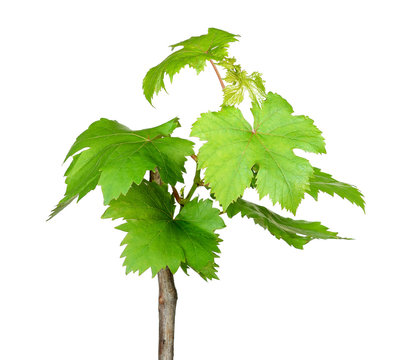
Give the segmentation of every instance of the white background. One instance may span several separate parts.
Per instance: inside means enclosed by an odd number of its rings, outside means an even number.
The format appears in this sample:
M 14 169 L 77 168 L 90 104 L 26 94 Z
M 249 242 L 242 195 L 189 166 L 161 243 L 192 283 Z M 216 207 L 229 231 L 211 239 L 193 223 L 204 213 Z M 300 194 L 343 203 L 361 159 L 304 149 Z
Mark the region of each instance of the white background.
M 319 221 L 356 241 L 312 241 L 302 252 L 288 246 L 246 219 L 225 219 L 229 227 L 221 231 L 220 281 L 204 282 L 197 276 L 175 275 L 179 296 L 176 336 L 176 359 L 284 359 L 288 360 L 417 359 L 417 263 L 418 239 L 414 226 L 417 222 L 417 100 L 418 90 L 417 14 L 416 1 L 189 1 L 8 1 L 0 4 L 0 117 L 1 121 L 0 358 L 5 360 L 58 359 L 156 359 L 157 350 L 157 284 L 148 271 L 142 276 L 123 274 L 120 243 L 124 233 L 113 229 L 114 222 L 99 219 L 104 209 L 99 188 L 46 224 L 46 216 L 65 191 L 62 160 L 77 135 L 101 117 L 115 119 L 134 129 L 154 126 L 178 115 L 184 127 L 175 133 L 185 137 L 199 113 L 217 109 L 223 98 L 218 81 L 211 67 L 197 77 L 191 69 L 184 69 L 168 87 L 169 95 L 160 92 L 153 109 L 143 97 L 140 84 L 147 70 L 169 55 L 168 45 L 205 32 L 211 26 L 242 35 L 239 42 L 232 45 L 229 53 L 235 56 L 247 71 L 262 71 L 268 89 L 279 93 L 293 105 L 296 113 L 309 115 L 322 131 L 327 141 L 327 156 L 309 156 L 313 163 L 341 180 L 357 185 L 367 197 L 367 214 L 343 200 L 323 195 L 318 202 L 306 198 L 298 211 L 297 218 Z M 247 192 L 249 199 L 256 199 L 255 193 Z

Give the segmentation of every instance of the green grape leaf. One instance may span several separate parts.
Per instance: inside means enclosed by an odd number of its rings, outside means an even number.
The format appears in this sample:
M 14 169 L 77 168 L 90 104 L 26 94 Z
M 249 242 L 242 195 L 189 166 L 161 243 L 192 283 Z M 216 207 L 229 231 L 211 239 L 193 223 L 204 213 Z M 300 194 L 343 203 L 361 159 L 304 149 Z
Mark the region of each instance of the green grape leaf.
M 300 249 L 310 241 L 314 239 L 344 239 L 349 240 L 349 238 L 342 238 L 338 236 L 336 232 L 329 231 L 327 227 L 318 222 L 310 222 L 302 220 L 295 220 L 290 218 L 286 218 L 279 215 L 262 206 L 253 203 L 240 198 L 228 206 L 226 211 L 228 216 L 231 218 L 240 212 L 242 217 L 251 218 L 257 224 L 268 230 L 272 235 L 279 239 L 282 239 L 291 246 Z
M 229 84 L 223 89 L 224 97 L 223 106 L 235 106 L 239 104 L 244 100 L 244 96 L 247 91 L 251 100 L 251 101 L 260 105 L 261 103 L 266 97 L 264 82 L 259 72 L 254 72 L 249 75 L 246 71 L 241 69 L 241 65 L 235 64 L 235 59 L 231 58 L 219 63 L 219 64 L 227 69 L 226 75 L 224 79 Z
M 253 104 L 252 111 L 254 118 L 254 128 L 245 120 L 240 110 L 234 107 L 227 106 L 216 112 L 210 112 L 203 114 L 193 125 L 191 136 L 197 137 L 206 142 L 201 148 L 198 156 L 199 160 L 198 164 L 199 168 L 206 168 L 205 177 L 220 204 L 226 209 L 230 203 L 243 194 L 244 190 L 254 182 L 252 167 L 257 164 L 258 170 L 255 186 L 261 198 L 268 195 L 274 204 L 278 202 L 285 208 L 295 213 L 297 208 L 309 186 L 313 173 L 313 169 L 309 161 L 294 154 L 293 149 L 301 149 L 307 152 L 320 153 L 325 153 L 325 145 L 321 133 L 308 116 L 294 116 L 292 108 L 287 101 L 280 96 L 270 92 L 260 106 Z
M 60 212 L 64 209 L 70 204 L 78 197 L 76 196 L 71 196 L 73 197 L 65 196 L 56 206 L 51 212 L 47 220 L 48 221 L 50 220 Z
M 132 183 L 140 184 L 147 170 L 153 170 L 157 167 L 164 182 L 174 185 L 179 181 L 183 181 L 184 164 L 187 156 L 193 154 L 193 142 L 186 140 L 169 136 L 179 125 L 178 119 L 175 118 L 159 126 L 145 130 L 133 131 L 116 121 L 103 118 L 93 123 L 78 137 L 66 157 L 66 161 L 71 155 L 73 159 L 65 174 L 67 187 L 65 196 L 53 211 L 51 217 L 55 215 L 71 202 L 77 195 L 79 200 L 98 185 L 102 187 L 105 205 L 121 194 L 126 194 Z
M 212 201 L 194 199 L 183 206 L 178 215 L 174 217 L 175 206 L 173 196 L 168 193 L 166 184 L 161 186 L 145 180 L 139 185 L 133 184 L 128 193 L 112 201 L 102 217 L 115 219 L 123 218 L 126 222 L 116 228 L 128 233 L 121 244 L 126 246 L 122 254 L 127 273 L 138 271 L 140 275 L 150 267 L 154 276 L 167 265 L 174 274 L 180 266 L 186 271 L 189 266 L 205 279 L 217 278 L 215 259 L 220 251 L 218 247 L 220 240 L 214 230 L 222 229 L 225 225 L 219 214 L 219 210 L 212 207 Z
M 318 194 L 320 191 L 328 194 L 332 196 L 335 194 L 339 196 L 343 199 L 346 199 L 352 203 L 358 206 L 365 211 L 365 206 L 364 195 L 355 187 L 349 184 L 333 179 L 331 175 L 323 172 L 319 168 L 314 168 L 314 173 L 310 181 L 310 189 L 306 192 L 310 195 L 316 200 L 318 200 Z
M 231 42 L 237 41 L 238 36 L 215 28 L 208 28 L 208 34 L 196 37 L 192 37 L 187 40 L 171 45 L 172 50 L 181 46 L 182 48 L 172 53 L 158 65 L 150 69 L 147 73 L 143 81 L 143 90 L 146 98 L 152 105 L 152 99 L 154 95 L 159 93 L 161 89 L 166 90 L 164 82 L 165 75 L 169 75 L 171 83 L 174 75 L 187 65 L 196 70 L 198 75 L 204 68 L 207 60 L 211 60 L 220 61 L 228 55 L 227 50 Z

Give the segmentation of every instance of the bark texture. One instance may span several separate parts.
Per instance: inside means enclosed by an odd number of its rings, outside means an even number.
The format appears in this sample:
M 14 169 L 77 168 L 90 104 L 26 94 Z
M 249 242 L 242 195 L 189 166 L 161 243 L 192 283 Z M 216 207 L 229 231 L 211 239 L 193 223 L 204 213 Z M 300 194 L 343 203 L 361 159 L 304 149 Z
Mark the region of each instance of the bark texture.
M 173 360 L 174 356 L 174 339 L 175 317 L 177 298 L 177 292 L 175 287 L 173 275 L 169 269 L 165 268 L 158 273 L 159 291 L 159 308 L 158 306 L 159 314 L 159 360 Z
M 175 317 L 177 298 L 177 293 L 172 272 L 167 267 L 158 273 L 159 293 L 158 312 L 159 310 L 159 360 L 173 360 L 174 356 L 174 339 Z M 157 169 L 150 172 L 150 181 L 155 182 L 161 186 L 162 182 Z

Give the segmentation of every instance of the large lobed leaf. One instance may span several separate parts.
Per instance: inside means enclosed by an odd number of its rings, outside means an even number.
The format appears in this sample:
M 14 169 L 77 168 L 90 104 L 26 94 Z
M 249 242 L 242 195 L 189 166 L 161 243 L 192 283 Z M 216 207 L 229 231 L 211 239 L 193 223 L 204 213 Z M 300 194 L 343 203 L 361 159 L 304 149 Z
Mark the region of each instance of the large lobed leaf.
M 237 41 L 238 36 L 215 28 L 208 28 L 208 34 L 196 37 L 191 37 L 190 39 L 171 45 L 172 50 L 179 46 L 183 47 L 170 55 L 158 65 L 150 69 L 147 73 L 143 81 L 143 90 L 146 98 L 151 104 L 154 94 L 158 94 L 161 89 L 165 90 L 164 77 L 168 74 L 172 82 L 174 75 L 187 65 L 196 70 L 198 74 L 204 69 L 207 60 L 212 60 L 219 61 L 223 59 L 228 55 L 227 50 L 231 42 Z
M 219 210 L 212 207 L 212 201 L 195 199 L 185 205 L 177 216 L 173 217 L 175 208 L 173 198 L 168 192 L 166 187 L 145 180 L 139 185 L 133 185 L 126 195 L 122 195 L 118 199 L 111 201 L 109 206 L 102 218 L 122 218 L 127 221 L 116 228 L 128 233 L 121 244 L 126 246 L 122 254 L 127 273 L 138 271 L 140 275 L 149 268 L 151 268 L 153 276 L 167 265 L 174 274 L 180 266 L 192 268 L 205 279 L 217 278 L 215 258 L 219 252 L 218 244 L 220 240 L 214 231 L 225 226 L 219 215 Z
M 52 212 L 50 218 L 54 216 L 78 196 L 78 201 L 99 184 L 102 188 L 105 205 L 121 194 L 126 194 L 132 183 L 140 184 L 147 170 L 158 168 L 163 182 L 174 185 L 179 181 L 183 180 L 182 174 L 186 157 L 193 154 L 193 142 L 169 136 L 179 124 L 177 117 L 157 127 L 138 131 L 133 131 L 116 121 L 103 118 L 90 125 L 90 127 L 78 137 L 66 157 L 66 161 L 70 156 L 74 158 L 65 174 L 67 187 L 64 198 Z
M 206 142 L 201 148 L 199 154 L 199 168 L 206 168 L 205 177 L 216 197 L 223 207 L 227 208 L 229 204 L 243 194 L 245 188 L 250 186 L 254 175 L 252 169 L 255 164 L 258 169 L 255 186 L 261 198 L 268 195 L 274 203 L 279 202 L 281 206 L 295 213 L 297 208 L 305 193 L 309 189 L 310 179 L 313 174 L 313 168 L 307 159 L 294 155 L 293 149 L 301 149 L 308 152 L 319 153 L 325 153 L 325 146 L 323 138 L 311 119 L 305 116 L 294 116 L 292 108 L 287 101 L 280 96 L 269 92 L 261 107 L 253 103 L 252 111 L 254 118 L 254 128 L 247 122 L 239 109 L 228 106 L 217 112 L 210 112 L 203 114 L 193 125 L 191 136 L 197 137 Z
M 322 172 L 319 168 L 314 168 L 314 173 L 310 181 L 310 189 L 306 192 L 310 195 L 316 200 L 318 200 L 318 195 L 319 191 L 324 192 L 332 196 L 335 194 L 339 196 L 343 199 L 347 199 L 347 200 L 363 209 L 365 212 L 365 203 L 363 194 L 355 187 L 349 184 L 336 180 L 329 174 Z
M 231 218 L 240 212 L 242 217 L 252 218 L 254 222 L 267 230 L 278 239 L 282 239 L 292 246 L 299 249 L 303 249 L 303 246 L 313 239 L 348 239 L 344 238 L 338 237 L 336 232 L 329 231 L 327 227 L 318 222 L 310 222 L 302 220 L 294 220 L 290 218 L 286 218 L 279 215 L 262 206 L 253 203 L 240 198 L 227 207 L 227 215 Z

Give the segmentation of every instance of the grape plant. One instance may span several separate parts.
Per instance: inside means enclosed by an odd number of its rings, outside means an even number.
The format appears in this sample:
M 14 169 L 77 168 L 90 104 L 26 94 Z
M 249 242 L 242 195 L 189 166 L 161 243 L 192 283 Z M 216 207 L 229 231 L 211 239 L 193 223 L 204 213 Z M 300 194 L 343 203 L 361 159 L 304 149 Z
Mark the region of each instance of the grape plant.
M 317 200 L 320 192 L 339 196 L 365 210 L 364 196 L 356 187 L 335 179 L 329 174 L 312 165 L 307 159 L 294 153 L 295 148 L 315 154 L 324 154 L 326 150 L 322 133 L 308 116 L 294 114 L 292 107 L 283 97 L 266 89 L 264 80 L 259 72 L 247 73 L 228 52 L 230 43 L 237 42 L 240 36 L 210 27 L 207 34 L 191 38 L 173 45 L 171 54 L 159 64 L 147 72 L 142 84 L 144 94 L 151 106 L 153 98 L 165 87 L 166 75 L 171 81 L 187 65 L 199 74 L 209 63 L 214 70 L 223 91 L 223 102 L 218 109 L 202 113 L 192 126 L 190 135 L 204 142 L 199 150 L 191 140 L 172 136 L 175 129 L 180 126 L 179 118 L 174 118 L 155 127 L 139 130 L 132 130 L 116 121 L 103 118 L 94 122 L 78 136 L 65 158 L 71 161 L 65 173 L 66 192 L 63 198 L 51 212 L 49 219 L 55 216 L 74 200 L 79 200 L 100 185 L 107 208 L 102 217 L 108 219 L 123 219 L 123 223 L 116 228 L 127 233 L 122 242 L 125 271 L 141 274 L 150 269 L 153 277 L 158 275 L 159 291 L 159 360 L 171 360 L 174 355 L 174 327 L 177 296 L 173 275 L 180 269 L 186 273 L 191 269 L 205 280 L 218 279 L 216 261 L 220 253 L 220 238 L 216 231 L 225 227 L 222 215 L 232 218 L 239 214 L 249 219 L 292 247 L 301 249 L 313 239 L 344 239 L 320 223 L 285 217 L 243 197 L 245 189 L 251 188 L 258 193 L 260 199 L 268 197 L 273 205 L 279 204 L 280 210 L 287 210 L 294 214 L 306 194 Z M 184 185 L 185 161 L 192 158 L 196 164 L 193 183 Z M 238 107 L 247 96 L 251 101 L 252 122 L 245 118 Z M 199 186 L 207 189 L 205 198 L 201 198 L 194 193 Z

